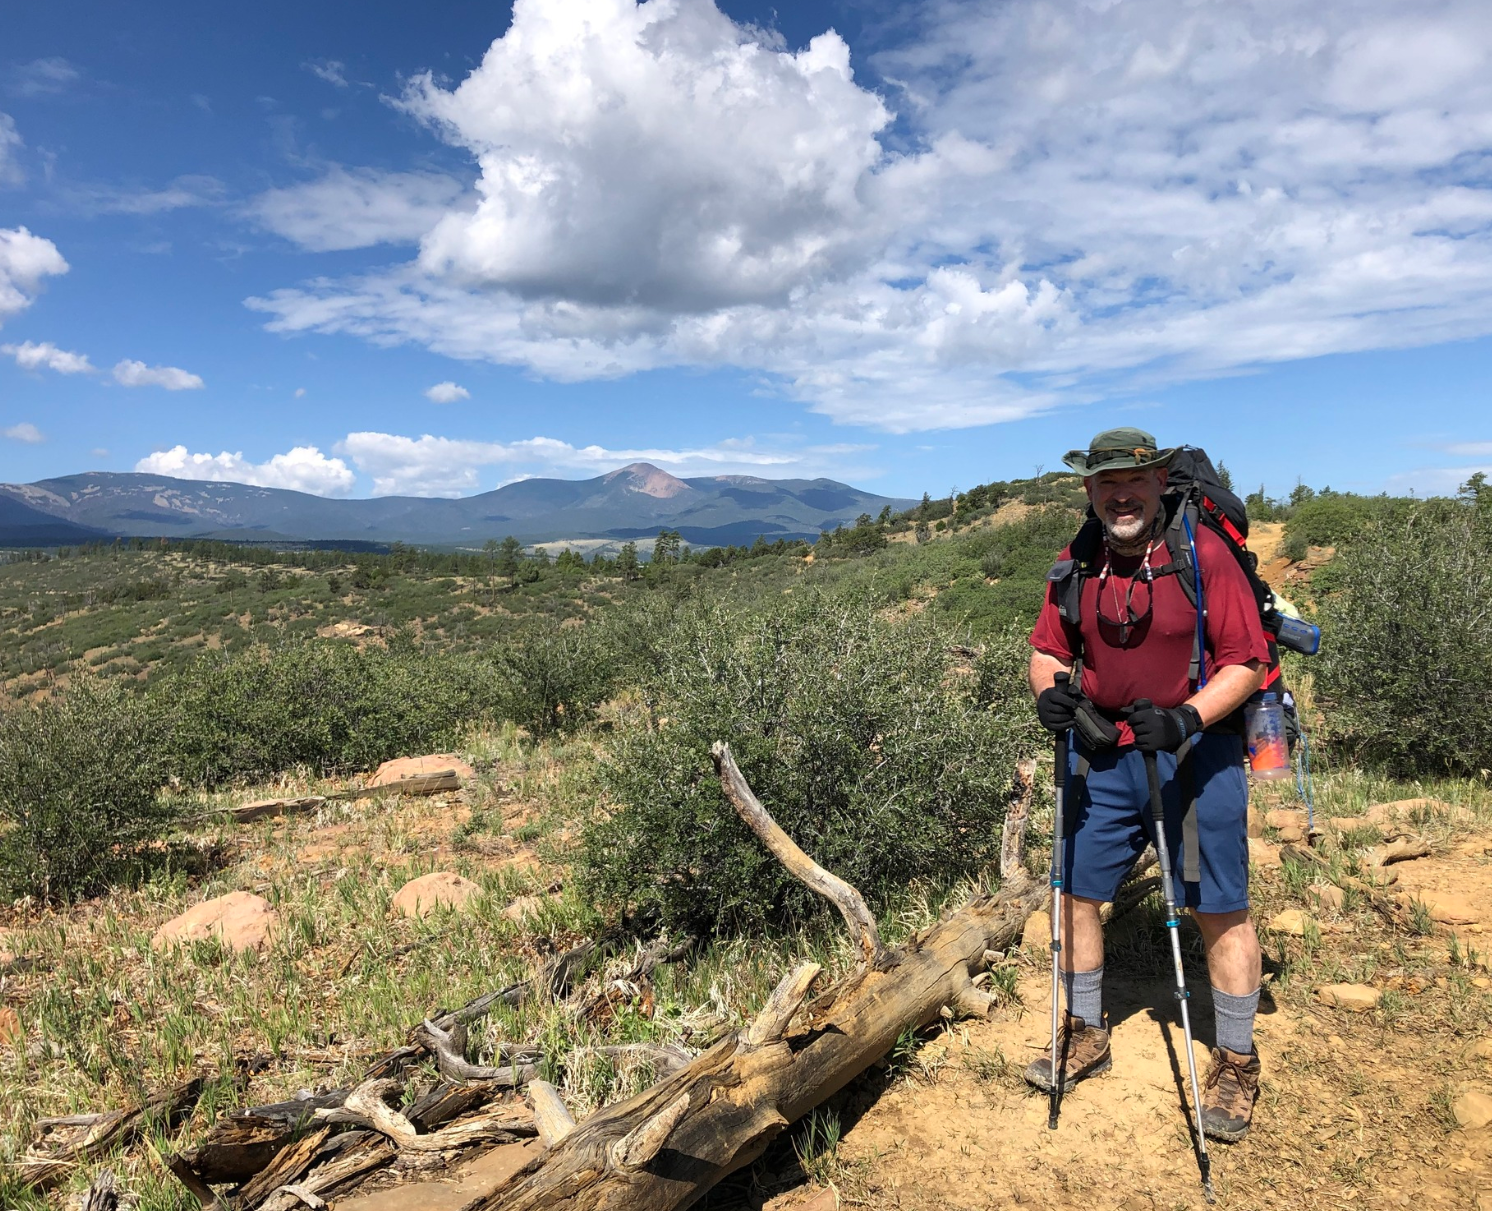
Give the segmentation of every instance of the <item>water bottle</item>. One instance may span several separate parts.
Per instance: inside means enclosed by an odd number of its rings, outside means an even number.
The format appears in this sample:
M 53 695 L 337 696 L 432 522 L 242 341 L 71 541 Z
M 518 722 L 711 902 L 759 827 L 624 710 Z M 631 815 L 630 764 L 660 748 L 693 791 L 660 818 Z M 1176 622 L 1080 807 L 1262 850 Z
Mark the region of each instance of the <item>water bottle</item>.
M 1303 655 L 1314 656 L 1319 652 L 1321 633 L 1320 628 L 1299 618 L 1280 613 L 1276 615 L 1278 622 L 1277 641 L 1282 646 Z
M 1276 693 L 1267 692 L 1256 696 L 1245 705 L 1245 724 L 1251 771 L 1256 780 L 1272 780 L 1288 778 L 1292 776 L 1286 733 L 1283 704 Z

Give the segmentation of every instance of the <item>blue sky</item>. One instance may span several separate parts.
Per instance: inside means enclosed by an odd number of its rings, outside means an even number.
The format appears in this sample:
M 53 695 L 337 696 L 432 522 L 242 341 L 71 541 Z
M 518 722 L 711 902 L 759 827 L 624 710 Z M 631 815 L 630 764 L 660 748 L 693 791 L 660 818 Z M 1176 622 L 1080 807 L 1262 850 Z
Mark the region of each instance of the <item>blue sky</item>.
M 1492 12 L 1483 2 L 1311 4 L 1296 0 L 784 5 L 700 0 L 528 0 L 517 5 L 271 2 L 251 6 L 55 1 L 6 9 L 0 33 L 0 481 L 27 481 L 89 468 L 255 481 L 335 495 L 474 493 L 526 475 L 590 476 L 642 457 L 680 474 L 828 475 L 901 496 L 1030 473 L 1114 422 L 1205 445 L 1246 483 L 1443 492 L 1492 460 Z

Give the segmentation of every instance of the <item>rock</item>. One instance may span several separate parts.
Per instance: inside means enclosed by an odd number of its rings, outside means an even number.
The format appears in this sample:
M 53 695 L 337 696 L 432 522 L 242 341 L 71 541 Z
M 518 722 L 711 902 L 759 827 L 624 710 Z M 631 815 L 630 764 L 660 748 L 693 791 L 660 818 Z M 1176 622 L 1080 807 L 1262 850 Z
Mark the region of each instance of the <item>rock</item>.
M 1478 1130 L 1492 1123 L 1492 1096 L 1480 1089 L 1464 1088 L 1453 1100 L 1451 1106 L 1452 1113 L 1458 1125 L 1466 1130 Z
M 394 759 L 383 763 L 366 785 L 370 788 L 390 787 L 397 788 L 397 784 L 404 781 L 427 779 L 449 771 L 454 774 L 457 786 L 475 776 L 472 767 L 455 754 L 444 753 Z
M 1268 924 L 1267 928 L 1273 931 L 1293 936 L 1304 936 L 1307 924 L 1311 918 L 1303 911 L 1296 909 L 1287 909 L 1277 914 Z
M 1286 825 L 1277 829 L 1278 841 L 1283 844 L 1299 843 L 1305 839 L 1306 833 L 1304 828 L 1291 825 Z
M 1334 832 L 1341 833 L 1367 829 L 1373 829 L 1381 835 L 1384 829 L 1384 823 L 1377 821 L 1372 821 L 1365 817 L 1334 817 L 1327 820 L 1327 828 Z
M 441 906 L 460 910 L 473 896 L 481 893 L 479 885 L 453 872 L 433 872 L 408 881 L 393 897 L 391 909 L 407 917 L 424 917 Z
M 1475 820 L 1475 813 L 1464 807 L 1436 799 L 1421 797 L 1373 805 L 1365 813 L 1363 819 L 1369 823 L 1386 825 L 1401 823 L 1407 819 L 1430 817 L 1464 824 Z
M 1484 914 L 1481 909 L 1466 896 L 1452 893 L 1430 892 L 1421 893 L 1411 898 L 1423 904 L 1432 920 L 1438 923 L 1450 925 L 1465 925 L 1479 922 Z
M 23 1036 L 22 1028 L 19 1017 L 15 1009 L 9 1006 L 0 1006 L 0 1046 L 10 1046 L 19 1043 Z
M 151 939 L 152 948 L 159 951 L 169 949 L 175 945 L 215 937 L 233 951 L 260 951 L 269 945 L 278 924 L 277 915 L 267 900 L 249 892 L 237 891 L 202 902 L 162 925 Z
M 1473 1042 L 1464 1052 L 1466 1059 L 1492 1061 L 1492 1036 L 1487 1036 Z
M 1399 837 L 1388 843 L 1368 850 L 1363 857 L 1367 865 L 1382 867 L 1398 862 L 1429 856 L 1431 849 L 1429 843 L 1421 838 L 1413 837 Z
M 797 1205 L 794 1211 L 836 1211 L 840 1206 L 839 1196 L 833 1188 L 820 1191 L 808 1200 Z
M 515 899 L 502 910 L 500 915 L 503 919 L 516 923 L 520 923 L 530 917 L 537 915 L 546 901 L 544 897 L 537 895 L 524 895 Z
M 1266 824 L 1265 816 L 1257 808 L 1250 806 L 1247 810 L 1247 837 L 1253 839 L 1262 838 Z
M 1272 809 L 1265 814 L 1265 821 L 1269 826 L 1277 829 L 1290 828 L 1298 828 L 1304 832 L 1307 825 L 1307 813 L 1300 809 Z
M 1261 868 L 1268 867 L 1278 868 L 1282 864 L 1278 849 L 1260 840 L 1250 838 L 1248 843 L 1250 863 Z
M 1331 984 L 1317 989 L 1317 997 L 1323 1004 L 1355 1012 L 1361 1012 L 1375 1008 L 1381 997 L 1381 991 L 1369 986 L 1354 984 Z
M 1343 906 L 1344 896 L 1342 889 L 1332 884 L 1317 883 L 1310 885 L 1307 890 L 1312 894 L 1321 905 L 1339 911 Z
M 1029 916 L 1024 927 L 1021 944 L 1023 948 L 1034 950 L 1049 949 L 1051 941 L 1051 917 L 1049 911 L 1039 910 Z

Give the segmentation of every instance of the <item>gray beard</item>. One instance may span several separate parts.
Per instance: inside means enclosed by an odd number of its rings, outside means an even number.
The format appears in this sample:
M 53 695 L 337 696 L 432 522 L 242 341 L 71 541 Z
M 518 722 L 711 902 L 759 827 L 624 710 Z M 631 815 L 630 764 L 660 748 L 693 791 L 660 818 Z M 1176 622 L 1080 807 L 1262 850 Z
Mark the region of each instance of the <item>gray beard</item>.
M 1106 540 L 1111 551 L 1122 556 L 1141 556 L 1145 553 L 1159 528 L 1159 517 L 1147 528 L 1142 522 L 1127 535 L 1105 523 Z

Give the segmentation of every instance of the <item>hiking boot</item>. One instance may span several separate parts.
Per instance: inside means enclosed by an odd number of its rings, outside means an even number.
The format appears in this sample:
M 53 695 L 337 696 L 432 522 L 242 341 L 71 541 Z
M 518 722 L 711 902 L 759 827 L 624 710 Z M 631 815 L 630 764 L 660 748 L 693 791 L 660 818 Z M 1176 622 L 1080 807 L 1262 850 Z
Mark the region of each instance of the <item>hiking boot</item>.
M 1080 1017 L 1066 1015 L 1058 1037 L 1058 1060 L 1062 1076 L 1061 1089 L 1064 1093 L 1079 1081 L 1106 1071 L 1111 1067 L 1110 1038 L 1108 1031 L 1098 1026 L 1090 1026 Z M 1023 1077 L 1030 1084 L 1046 1092 L 1053 1090 L 1053 1058 L 1045 1054 L 1028 1066 Z
M 1221 1048 L 1213 1048 L 1212 1061 L 1203 1084 L 1201 1118 L 1204 1135 L 1225 1142 L 1238 1142 L 1248 1133 L 1253 1107 L 1258 1095 L 1261 1066 L 1257 1054 L 1245 1055 Z

